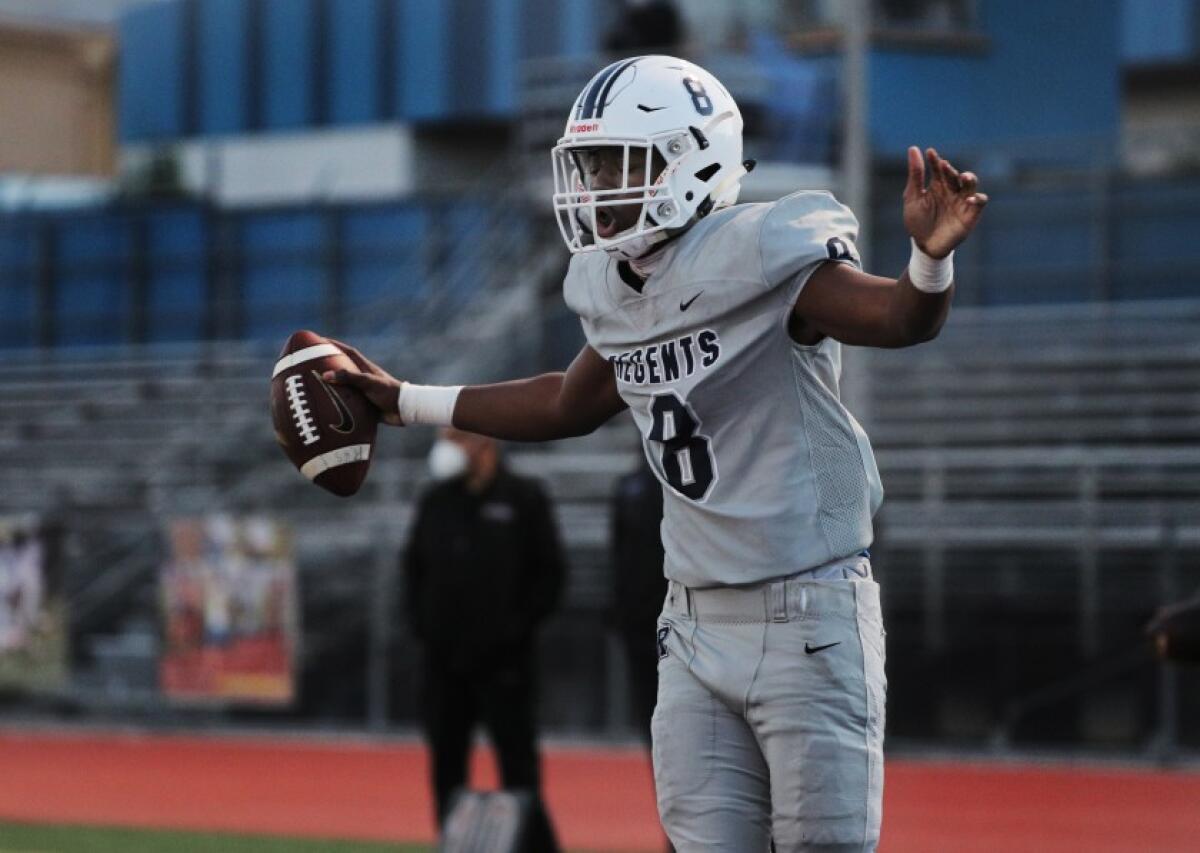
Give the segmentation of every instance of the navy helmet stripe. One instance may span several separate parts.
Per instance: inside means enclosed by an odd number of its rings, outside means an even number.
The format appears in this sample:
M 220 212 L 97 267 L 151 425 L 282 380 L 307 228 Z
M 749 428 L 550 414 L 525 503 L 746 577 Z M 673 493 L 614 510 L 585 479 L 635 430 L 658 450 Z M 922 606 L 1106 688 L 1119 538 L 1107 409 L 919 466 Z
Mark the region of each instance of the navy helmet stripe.
M 576 115 L 576 119 L 585 119 L 594 117 L 595 104 L 600 90 L 618 67 L 622 65 L 621 60 L 612 63 L 595 76 L 585 95 L 581 99 Z
M 598 99 L 593 117 L 598 118 L 602 117 L 604 110 L 606 101 L 613 86 L 618 78 L 627 68 L 632 66 L 643 57 L 636 57 L 626 61 L 618 67 L 615 71 L 608 79 Z

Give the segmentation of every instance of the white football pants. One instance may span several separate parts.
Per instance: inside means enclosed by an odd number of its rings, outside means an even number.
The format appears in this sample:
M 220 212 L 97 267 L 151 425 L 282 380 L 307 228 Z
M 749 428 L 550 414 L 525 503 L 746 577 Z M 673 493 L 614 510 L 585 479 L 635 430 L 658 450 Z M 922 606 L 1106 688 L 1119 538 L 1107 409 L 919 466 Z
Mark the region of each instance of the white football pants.
M 860 556 L 828 564 L 790 579 L 744 588 L 688 589 L 672 581 L 659 623 L 659 688 L 652 726 L 655 781 L 661 820 L 678 853 L 767 853 L 773 842 L 776 853 L 875 851 L 881 823 L 886 682 L 884 671 L 885 647 L 878 586 L 871 577 L 870 559 Z

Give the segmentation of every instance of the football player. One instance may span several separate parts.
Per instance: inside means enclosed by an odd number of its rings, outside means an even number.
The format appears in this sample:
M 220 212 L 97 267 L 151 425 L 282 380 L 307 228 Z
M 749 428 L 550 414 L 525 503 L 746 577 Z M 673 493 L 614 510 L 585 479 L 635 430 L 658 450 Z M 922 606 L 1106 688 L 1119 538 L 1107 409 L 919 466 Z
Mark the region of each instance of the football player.
M 351 348 L 346 348 L 361 370 L 328 375 L 365 393 L 391 423 L 447 425 L 508 440 L 541 441 L 587 434 L 628 407 L 665 496 L 662 532 L 669 589 L 655 638 L 660 655 L 658 700 L 652 726 L 656 788 L 663 825 L 678 851 L 835 851 L 874 851 L 880 833 L 885 705 L 884 631 L 867 549 L 882 490 L 867 436 L 839 399 L 840 344 L 898 348 L 931 340 L 945 322 L 953 290 L 952 252 L 973 230 L 987 202 L 972 173 L 961 173 L 933 150 L 910 149 L 902 216 L 913 243 L 908 267 L 897 279 L 870 275 L 860 269 L 855 215 L 826 192 L 800 191 L 771 204 L 736 204 L 741 179 L 752 164 L 742 161 L 742 117 L 733 99 L 717 78 L 688 62 L 663 55 L 618 61 L 599 72 L 580 93 L 553 154 L 556 216 L 572 258 L 564 284 L 565 301 L 580 316 L 587 343 L 566 371 L 477 387 L 435 387 L 401 382 Z

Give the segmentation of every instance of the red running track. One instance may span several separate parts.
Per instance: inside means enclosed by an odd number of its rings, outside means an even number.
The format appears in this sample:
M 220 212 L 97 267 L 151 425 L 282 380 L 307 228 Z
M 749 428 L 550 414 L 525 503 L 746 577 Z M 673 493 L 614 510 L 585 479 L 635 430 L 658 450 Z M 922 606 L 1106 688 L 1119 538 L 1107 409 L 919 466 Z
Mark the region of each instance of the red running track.
M 0 819 L 34 822 L 114 825 L 382 840 L 430 841 L 432 833 L 424 751 L 416 744 L 333 739 L 229 738 L 0 731 Z M 1121 769 L 893 760 L 888 763 L 883 853 L 1025 851 L 1041 853 L 1143 851 L 1170 853 L 1200 850 L 1200 774 Z M 638 749 L 559 748 L 548 749 L 545 763 L 546 797 L 564 843 L 571 848 L 610 851 L 661 850 L 648 763 Z M 476 780 L 488 788 L 496 775 L 488 755 L 476 756 Z

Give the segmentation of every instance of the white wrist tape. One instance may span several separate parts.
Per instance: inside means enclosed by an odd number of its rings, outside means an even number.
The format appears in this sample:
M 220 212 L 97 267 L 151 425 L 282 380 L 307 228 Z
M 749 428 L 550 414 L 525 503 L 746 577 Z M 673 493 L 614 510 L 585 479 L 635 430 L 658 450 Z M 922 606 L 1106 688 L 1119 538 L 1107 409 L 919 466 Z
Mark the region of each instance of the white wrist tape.
M 913 285 L 923 292 L 933 294 L 945 292 L 953 283 L 953 251 L 943 259 L 934 259 L 923 252 L 911 238 L 912 252 L 908 266 L 908 275 Z
M 463 386 L 425 386 L 402 382 L 398 398 L 398 410 L 404 424 L 421 424 L 443 426 L 452 426 L 452 415 L 460 392 Z

